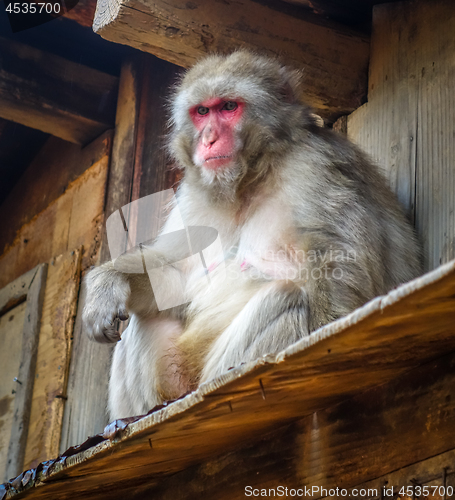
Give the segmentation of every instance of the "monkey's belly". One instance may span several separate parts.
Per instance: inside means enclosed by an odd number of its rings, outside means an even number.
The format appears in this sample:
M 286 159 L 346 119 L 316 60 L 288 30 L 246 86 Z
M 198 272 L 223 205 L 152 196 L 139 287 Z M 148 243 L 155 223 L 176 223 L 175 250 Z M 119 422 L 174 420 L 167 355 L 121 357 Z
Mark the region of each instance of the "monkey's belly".
M 150 409 L 166 400 L 176 399 L 189 390 L 188 378 L 185 373 L 185 365 L 179 351 L 176 347 L 176 342 L 182 331 L 182 325 L 179 321 L 168 318 L 143 319 L 133 316 L 126 332 L 122 335 L 122 339 L 117 345 L 114 353 L 109 388 L 109 404 L 111 415 L 115 417 L 146 413 Z

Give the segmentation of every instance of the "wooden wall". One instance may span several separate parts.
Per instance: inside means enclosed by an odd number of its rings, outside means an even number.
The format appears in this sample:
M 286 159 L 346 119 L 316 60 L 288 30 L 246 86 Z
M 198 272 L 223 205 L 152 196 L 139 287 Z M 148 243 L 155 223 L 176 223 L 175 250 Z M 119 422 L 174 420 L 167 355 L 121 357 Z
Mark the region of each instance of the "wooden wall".
M 73 329 L 77 306 L 81 274 L 99 261 L 102 228 L 104 219 L 104 203 L 112 139 L 112 131 L 101 136 L 85 148 L 51 137 L 28 168 L 0 209 L 3 219 L 7 221 L 6 229 L 2 236 L 4 252 L 0 256 L 0 289 L 39 263 L 48 263 L 48 275 L 45 290 L 30 418 L 29 432 L 26 446 L 24 468 L 35 466 L 41 461 L 55 457 L 59 451 L 64 408 L 67 397 L 67 385 L 73 338 Z M 13 310 L 1 317 L 0 324 L 18 315 Z M 2 417 L 6 419 L 13 410 L 11 406 Z
M 455 42 L 455 9 L 452 0 L 422 0 L 379 5 L 374 8 L 370 66 L 368 102 L 348 117 L 348 135 L 379 162 L 415 224 L 424 246 L 426 270 L 432 269 L 455 257 L 455 66 L 454 62 Z

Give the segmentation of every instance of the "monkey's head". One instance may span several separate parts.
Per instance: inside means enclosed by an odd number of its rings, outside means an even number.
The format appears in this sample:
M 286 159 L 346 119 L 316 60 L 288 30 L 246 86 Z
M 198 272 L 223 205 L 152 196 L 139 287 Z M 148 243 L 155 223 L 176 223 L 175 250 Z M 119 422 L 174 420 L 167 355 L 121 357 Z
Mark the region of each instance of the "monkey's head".
M 228 56 L 210 55 L 198 63 L 184 75 L 174 94 L 171 109 L 171 153 L 183 169 L 189 182 L 194 182 L 220 196 L 224 195 L 232 199 L 242 186 L 256 181 L 265 176 L 270 168 L 277 163 L 277 157 L 286 153 L 290 146 L 301 134 L 301 128 L 313 123 L 308 107 L 299 102 L 299 74 L 284 67 L 277 61 L 245 51 L 237 51 Z

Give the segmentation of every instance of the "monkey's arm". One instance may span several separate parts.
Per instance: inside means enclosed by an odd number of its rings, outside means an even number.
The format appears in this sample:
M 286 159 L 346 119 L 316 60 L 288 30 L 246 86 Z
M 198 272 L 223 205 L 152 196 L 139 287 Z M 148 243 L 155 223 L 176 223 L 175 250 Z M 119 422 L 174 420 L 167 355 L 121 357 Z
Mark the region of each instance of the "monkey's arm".
M 248 302 L 242 310 L 234 319 L 227 329 L 223 331 L 214 343 L 206 358 L 201 378 L 201 383 L 218 376 L 232 368 L 246 362 L 256 359 L 265 354 L 278 352 L 309 334 L 309 303 L 306 289 L 293 282 L 281 280 L 270 282 L 263 286 Z
M 126 320 L 131 313 L 143 318 L 151 318 L 159 312 L 152 288 L 148 272 L 161 268 L 159 288 L 164 290 L 165 294 L 180 289 L 182 272 L 187 272 L 185 266 L 174 267 L 172 263 L 180 261 L 185 257 L 179 240 L 183 232 L 174 230 L 180 227 L 180 218 L 178 210 L 174 208 L 164 226 L 161 234 L 153 245 L 143 245 L 122 255 L 113 262 L 108 262 L 90 271 L 84 282 L 86 297 L 83 315 L 83 321 L 86 332 L 92 339 L 102 343 L 116 342 L 121 338 L 116 329 L 116 320 Z M 174 238 L 168 237 L 173 234 L 181 235 Z
M 116 270 L 113 262 L 108 262 L 90 271 L 84 282 L 86 297 L 83 313 L 83 321 L 86 332 L 92 339 L 102 343 L 116 342 L 120 339 L 120 335 L 116 328 L 116 320 L 128 320 L 128 312 L 147 314 L 153 314 L 156 307 L 147 274 L 129 274 Z

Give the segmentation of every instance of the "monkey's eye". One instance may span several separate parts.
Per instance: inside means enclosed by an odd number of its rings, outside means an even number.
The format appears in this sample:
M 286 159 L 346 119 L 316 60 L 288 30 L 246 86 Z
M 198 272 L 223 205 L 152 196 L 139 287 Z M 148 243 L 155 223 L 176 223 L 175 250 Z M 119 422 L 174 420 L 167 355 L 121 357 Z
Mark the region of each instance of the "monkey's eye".
M 231 111 L 235 110 L 237 107 L 237 103 L 232 101 L 227 101 L 224 105 L 222 109 L 224 110 Z
M 201 115 L 206 115 L 209 111 L 209 107 L 199 106 L 197 110 L 198 114 Z

